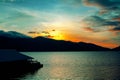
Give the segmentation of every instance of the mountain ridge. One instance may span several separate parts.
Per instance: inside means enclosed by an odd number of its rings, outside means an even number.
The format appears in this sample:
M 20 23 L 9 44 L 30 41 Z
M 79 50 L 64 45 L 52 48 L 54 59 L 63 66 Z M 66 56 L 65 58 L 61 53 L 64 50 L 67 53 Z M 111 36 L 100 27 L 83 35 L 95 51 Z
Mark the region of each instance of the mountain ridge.
M 107 51 L 111 50 L 111 49 L 100 46 L 95 44 L 82 42 L 75 42 L 60 40 L 56 40 L 48 38 L 42 37 L 40 37 L 42 36 L 33 38 L 31 37 L 27 37 L 25 34 L 24 36 L 20 33 L 20 35 L 18 37 L 17 34 L 19 34 L 18 32 L 13 32 L 16 37 L 15 38 L 13 37 L 8 36 L 0 35 L 0 49 L 15 49 L 19 51 Z M 5 31 L 4 33 L 6 33 Z M 21 37 L 22 36 L 24 37 Z
M 120 51 L 120 46 L 119 46 L 115 48 L 112 49 L 115 51 Z

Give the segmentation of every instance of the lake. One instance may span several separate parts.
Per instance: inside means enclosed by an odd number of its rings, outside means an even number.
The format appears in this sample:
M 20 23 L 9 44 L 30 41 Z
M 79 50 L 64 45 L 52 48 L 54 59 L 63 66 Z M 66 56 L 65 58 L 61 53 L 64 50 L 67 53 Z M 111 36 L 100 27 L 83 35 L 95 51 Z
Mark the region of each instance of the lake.
M 120 80 L 120 52 L 104 51 L 106 52 L 99 51 L 101 52 L 95 52 L 90 51 L 92 52 L 21 52 L 26 55 L 34 57 L 35 59 L 39 61 L 43 64 L 43 68 L 40 69 L 36 72 L 31 74 L 31 73 L 26 74 L 22 77 L 16 79 L 23 80 Z

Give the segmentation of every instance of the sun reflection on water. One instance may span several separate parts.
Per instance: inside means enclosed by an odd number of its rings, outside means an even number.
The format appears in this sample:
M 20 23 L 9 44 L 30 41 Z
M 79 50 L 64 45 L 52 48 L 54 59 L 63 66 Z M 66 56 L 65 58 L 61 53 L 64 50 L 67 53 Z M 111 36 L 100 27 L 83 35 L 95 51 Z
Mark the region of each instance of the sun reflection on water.
M 50 53 L 39 53 L 41 54 L 36 53 L 35 55 L 33 54 L 31 55 L 34 55 L 39 60 L 43 63 L 44 67 L 35 74 L 31 76 L 27 75 L 24 79 L 22 78 L 21 80 L 120 80 L 120 66 L 117 64 L 120 64 L 120 54 L 114 53 L 114 56 L 113 54 L 109 52 L 110 53 L 102 52 L 97 53 L 95 52 L 90 53 L 84 52 L 73 52 L 69 53 L 65 52 L 64 53 L 60 52 L 52 52 Z

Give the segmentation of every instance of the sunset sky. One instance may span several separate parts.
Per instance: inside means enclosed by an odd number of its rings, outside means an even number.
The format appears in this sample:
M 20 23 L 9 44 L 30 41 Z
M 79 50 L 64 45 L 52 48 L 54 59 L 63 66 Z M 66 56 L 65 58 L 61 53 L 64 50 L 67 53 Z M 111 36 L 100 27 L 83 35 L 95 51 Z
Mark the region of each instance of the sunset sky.
M 67 40 L 75 42 L 81 42 L 79 41 L 85 42 L 92 43 L 106 47 L 112 48 L 117 46 L 120 45 L 120 0 L 0 0 L 0 30 L 9 31 L 15 31 L 23 33 L 33 37 L 40 36 L 51 38 L 58 40 Z

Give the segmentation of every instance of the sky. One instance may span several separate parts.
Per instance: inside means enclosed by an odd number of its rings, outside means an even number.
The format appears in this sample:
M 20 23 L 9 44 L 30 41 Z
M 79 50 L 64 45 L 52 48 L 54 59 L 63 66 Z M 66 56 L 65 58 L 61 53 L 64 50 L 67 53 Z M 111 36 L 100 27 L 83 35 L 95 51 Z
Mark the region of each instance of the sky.
M 120 45 L 120 0 L 0 0 L 0 30 L 7 31 L 15 31 L 34 37 L 41 36 L 58 40 L 65 40 L 75 42 L 83 42 L 92 43 L 105 47 L 112 48 L 116 47 Z

